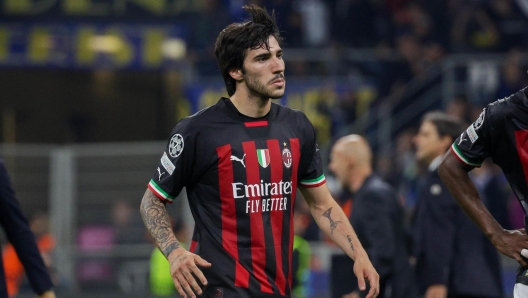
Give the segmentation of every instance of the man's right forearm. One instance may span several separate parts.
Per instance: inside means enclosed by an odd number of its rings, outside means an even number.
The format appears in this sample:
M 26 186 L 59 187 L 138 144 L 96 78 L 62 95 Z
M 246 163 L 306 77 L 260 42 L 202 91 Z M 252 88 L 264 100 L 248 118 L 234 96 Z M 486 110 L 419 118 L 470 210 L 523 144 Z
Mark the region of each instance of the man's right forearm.
M 181 247 L 180 243 L 178 242 L 171 227 L 170 220 L 164 203 L 149 189 L 147 189 L 142 200 L 140 210 L 143 221 L 146 227 L 164 256 L 167 258 L 172 251 Z
M 438 172 L 443 182 L 461 207 L 486 235 L 490 239 L 502 231 L 503 229 L 493 217 L 483 203 L 477 190 L 474 184 L 471 180 L 467 172 L 459 161 L 448 151 L 439 167 Z

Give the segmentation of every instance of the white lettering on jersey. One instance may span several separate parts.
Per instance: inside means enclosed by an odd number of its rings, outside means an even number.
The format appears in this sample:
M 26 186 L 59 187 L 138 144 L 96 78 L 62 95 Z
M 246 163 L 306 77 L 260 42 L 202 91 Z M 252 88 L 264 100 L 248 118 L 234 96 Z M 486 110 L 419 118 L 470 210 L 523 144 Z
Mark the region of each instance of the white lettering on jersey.
M 245 169 L 244 157 L 245 159 L 246 154 L 244 154 L 244 155 L 241 159 L 233 155 L 231 155 L 230 160 L 233 161 L 237 161 L 241 163 L 244 167 Z
M 267 198 L 259 200 L 247 200 L 246 205 L 246 213 L 266 212 L 277 211 L 283 211 L 287 210 L 287 205 L 288 197 L 282 197 L 280 198 Z
M 175 167 L 175 166 L 168 157 L 166 153 L 165 151 L 161 159 L 161 163 L 162 165 L 166 170 L 171 176 L 174 171 Z
M 244 198 L 248 198 L 265 196 L 278 195 L 284 195 L 291 194 L 292 190 L 292 181 L 283 182 L 282 180 L 278 183 L 264 183 L 262 179 L 260 184 L 252 184 L 246 185 L 240 182 L 232 183 L 233 198 L 237 199 Z
M 274 197 L 270 198 L 269 196 L 281 195 L 282 196 L 292 194 L 292 182 L 290 181 L 285 182 L 281 181 L 277 183 L 264 183 L 262 179 L 260 184 L 252 184 L 246 185 L 240 182 L 232 183 L 233 195 L 233 199 L 246 199 L 246 213 L 281 211 L 287 210 L 287 203 L 288 197 L 284 197 L 278 198 Z M 264 197 L 260 199 L 253 199 L 256 197 Z
M 478 138 L 478 134 L 477 134 L 473 125 L 470 125 L 466 131 L 466 132 L 472 143 L 474 143 Z

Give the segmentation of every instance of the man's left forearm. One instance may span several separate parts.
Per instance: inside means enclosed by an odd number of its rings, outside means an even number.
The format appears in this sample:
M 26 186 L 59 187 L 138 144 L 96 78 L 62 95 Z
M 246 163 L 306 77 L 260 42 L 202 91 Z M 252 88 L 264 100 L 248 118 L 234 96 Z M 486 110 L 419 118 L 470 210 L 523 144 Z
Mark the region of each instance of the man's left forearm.
M 326 183 L 320 186 L 312 188 L 299 188 L 309 207 L 312 215 L 317 223 L 324 233 L 350 257 L 354 260 L 354 273 L 358 280 L 359 289 L 363 291 L 367 289 L 366 281 L 370 286 L 366 298 L 375 298 L 379 293 L 379 276 L 369 259 L 356 234 L 344 212 L 332 197 L 326 185 Z
M 349 256 L 355 261 L 357 255 L 367 256 L 367 255 L 360 242 L 354 230 L 347 217 L 340 206 L 336 202 L 333 198 L 329 197 L 322 202 L 318 204 L 315 203 L 309 204 L 311 213 L 316 222 L 323 232 L 339 247 Z
M 324 233 L 339 247 L 349 256 L 355 261 L 358 254 L 366 257 L 366 253 L 361 244 L 354 230 L 345 214 L 341 208 L 336 202 L 332 200 L 334 204 L 325 205 L 321 210 L 319 208 L 311 210 L 313 216 L 319 226 Z

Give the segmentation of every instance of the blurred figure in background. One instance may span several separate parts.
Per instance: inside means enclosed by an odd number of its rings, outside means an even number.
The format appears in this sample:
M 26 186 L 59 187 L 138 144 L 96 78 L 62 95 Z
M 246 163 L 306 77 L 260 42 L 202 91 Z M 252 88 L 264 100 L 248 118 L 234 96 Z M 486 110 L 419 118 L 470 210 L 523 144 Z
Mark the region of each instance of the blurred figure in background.
M 449 101 L 445 110 L 446 114 L 453 116 L 458 118 L 464 122 L 469 123 L 471 122 L 471 107 L 469 101 L 465 95 L 456 95 L 453 99 Z
M 170 265 L 168 261 L 158 248 L 156 247 L 151 255 L 149 275 L 150 289 L 152 294 L 157 297 L 181 297 L 176 291 L 170 272 Z M 186 249 L 189 249 L 189 241 L 190 239 L 187 227 L 182 221 L 178 220 L 173 225 L 173 230 L 177 238 Z
M 294 213 L 294 237 L 292 257 L 292 293 L 294 298 L 304 298 L 308 297 L 308 286 L 310 270 L 310 262 L 312 253 L 310 245 L 302 236 L 310 223 L 310 214 L 299 210 Z
M 500 80 L 499 85 L 497 89 L 493 98 L 497 99 L 501 99 L 511 95 L 519 90 L 523 89 L 528 83 L 525 75 L 525 68 L 527 67 L 522 67 L 523 54 L 518 48 L 514 48 L 508 52 L 506 59 L 501 67 Z M 488 104 L 490 102 L 486 102 L 484 105 Z M 482 107 L 479 111 L 482 111 Z M 471 119 L 477 119 L 476 117 Z
M 140 217 L 137 212 L 133 212 L 132 206 L 128 201 L 122 200 L 118 200 L 113 203 L 111 214 L 111 218 L 113 226 L 114 244 L 120 245 L 123 244 L 140 244 L 148 242 L 144 232 L 144 227 Z
M 44 213 L 40 212 L 31 217 L 30 224 L 30 228 L 36 237 L 37 246 L 46 267 L 49 273 L 55 286 L 59 283 L 59 276 L 56 274 L 52 274 L 53 270 L 53 264 L 52 253 L 55 246 L 55 238 L 49 233 L 49 223 L 47 215 Z M 13 244 L 7 244 L 2 253 L 3 262 L 4 262 L 5 277 L 9 296 L 12 297 L 18 294 L 22 285 L 25 274 L 25 269 L 18 256 Z
M 353 193 L 353 205 L 350 220 L 353 226 L 358 228 L 358 236 L 380 276 L 380 292 L 379 297 L 408 298 L 417 297 L 417 291 L 409 261 L 409 255 L 406 249 L 403 210 L 395 190 L 372 172 L 372 153 L 370 147 L 365 139 L 358 135 L 348 135 L 338 140 L 332 150 L 329 168 L 335 175 L 337 180 Z M 365 296 L 359 292 L 356 284 L 351 283 L 348 277 L 352 272 L 352 266 L 348 258 L 337 256 L 332 263 L 339 268 L 332 268 L 332 279 L 333 285 L 332 297 L 357 298 Z
M 0 160 L 0 224 L 3 228 L 9 241 L 13 246 L 24 267 L 31 285 L 35 293 L 41 298 L 55 298 L 54 288 L 48 271 L 40 254 L 35 240 L 35 236 L 32 232 L 26 218 L 23 214 L 15 195 L 11 182 L 4 164 L 3 160 Z M 3 264 L 0 260 L 0 297 L 8 297 L 8 291 L 5 280 Z
M 445 152 L 462 131 L 464 126 L 459 119 L 440 112 L 431 112 L 424 116 L 419 130 L 414 140 L 416 147 L 416 157 L 419 162 L 428 167 L 428 171 L 424 175 L 418 195 L 418 201 L 413 222 L 414 252 L 416 259 L 416 275 L 421 294 L 428 298 L 467 297 L 502 297 L 501 269 L 498 254 L 494 251 L 494 247 L 463 212 L 440 179 L 437 169 Z

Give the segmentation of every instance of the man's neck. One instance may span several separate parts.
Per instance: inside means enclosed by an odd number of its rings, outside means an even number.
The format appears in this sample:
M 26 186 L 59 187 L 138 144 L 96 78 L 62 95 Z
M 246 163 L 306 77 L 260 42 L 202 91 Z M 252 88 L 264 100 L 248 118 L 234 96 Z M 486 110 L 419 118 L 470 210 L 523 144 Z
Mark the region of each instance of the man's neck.
M 372 173 L 372 169 L 370 168 L 359 168 L 359 169 L 351 171 L 349 180 L 350 182 L 350 187 L 351 191 L 355 193 L 361 188 L 365 181 Z
M 250 117 L 257 118 L 262 117 L 268 114 L 271 108 L 271 99 L 263 100 L 259 98 L 251 97 L 246 94 L 244 95 L 239 95 L 236 93 L 229 98 L 238 111 L 242 114 Z

